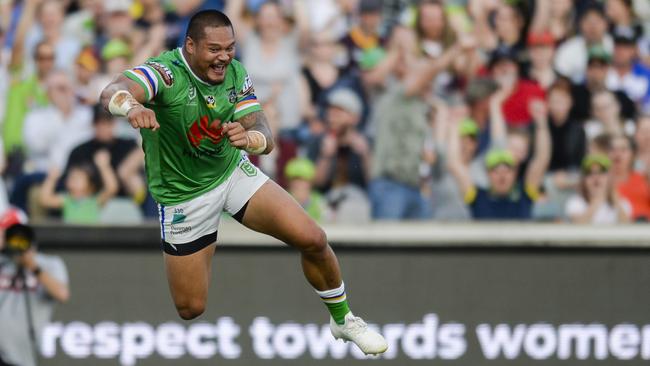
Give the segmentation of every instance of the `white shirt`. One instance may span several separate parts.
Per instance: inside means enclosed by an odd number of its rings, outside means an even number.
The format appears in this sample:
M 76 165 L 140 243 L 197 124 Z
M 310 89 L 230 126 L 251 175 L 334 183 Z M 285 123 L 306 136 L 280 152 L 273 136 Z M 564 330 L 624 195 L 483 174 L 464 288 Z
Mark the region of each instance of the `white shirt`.
M 93 134 L 92 119 L 92 111 L 89 106 L 77 105 L 66 119 L 58 109 L 52 106 L 37 109 L 28 113 L 25 119 L 23 130 L 23 136 L 26 149 L 26 163 L 25 170 L 33 172 L 47 172 L 51 166 L 63 170 L 70 152 L 78 145 L 92 138 Z
M 554 61 L 554 65 L 558 73 L 570 79 L 575 83 L 580 83 L 584 80 L 588 59 L 588 48 L 585 39 L 579 35 L 571 38 L 559 46 Z M 602 45 L 609 54 L 612 54 L 614 46 L 612 37 L 606 34 L 603 39 Z
M 591 224 L 614 224 L 618 223 L 618 215 L 615 207 L 611 206 L 609 203 L 605 203 L 598 208 L 592 218 Z M 566 203 L 565 208 L 566 216 L 573 217 L 584 214 L 588 210 L 589 204 L 581 195 L 577 194 L 569 198 Z M 632 208 L 627 200 L 621 199 L 624 210 L 629 217 L 632 213 Z
M 609 68 L 605 81 L 605 84 L 608 89 L 612 91 L 623 91 L 633 102 L 641 102 L 646 96 L 650 87 L 650 81 L 642 75 L 636 74 L 629 72 L 622 76 L 612 68 Z

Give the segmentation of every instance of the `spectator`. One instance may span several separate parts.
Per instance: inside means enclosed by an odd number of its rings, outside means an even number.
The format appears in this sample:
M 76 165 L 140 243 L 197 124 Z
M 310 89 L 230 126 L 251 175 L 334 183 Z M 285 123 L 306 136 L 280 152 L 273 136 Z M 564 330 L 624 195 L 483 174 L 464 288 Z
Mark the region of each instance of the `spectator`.
M 101 90 L 111 81 L 106 76 L 99 73 L 102 65 L 91 47 L 85 47 L 79 54 L 76 61 L 75 72 L 75 90 L 77 98 L 84 104 L 91 105 L 98 103 Z
M 313 187 L 313 180 L 315 176 L 315 166 L 310 160 L 303 158 L 294 158 L 287 163 L 284 173 L 285 177 L 288 182 L 288 191 L 298 202 L 312 218 L 318 222 L 323 222 L 326 218 L 326 212 L 327 206 L 324 199 Z
M 544 183 L 545 199 L 536 202 L 534 216 L 539 218 L 552 219 L 562 217 L 565 213 L 565 204 L 568 198 L 572 196 L 579 187 L 580 175 L 580 167 L 587 148 L 587 140 L 582 124 L 571 117 L 570 113 L 572 105 L 571 89 L 568 80 L 562 79 L 552 85 L 548 92 L 549 112 L 549 130 L 551 135 L 552 151 L 549 170 Z
M 386 39 L 381 32 L 382 16 L 382 0 L 359 0 L 357 23 L 353 25 L 346 36 L 338 42 L 343 45 L 346 50 L 348 63 L 347 69 L 354 70 L 358 70 L 361 57 L 365 51 L 376 48 L 384 48 Z
M 52 167 L 62 170 L 71 150 L 80 143 L 90 138 L 92 131 L 91 123 L 92 117 L 90 108 L 76 103 L 72 82 L 64 71 L 54 71 L 48 77 L 46 84 L 48 96 L 51 102 L 50 106 L 33 110 L 26 116 L 23 133 L 26 149 L 24 169 L 25 173 L 16 179 L 14 190 L 11 195 L 11 203 L 20 208 L 32 214 L 28 206 L 28 195 L 31 188 L 45 179 L 46 172 Z
M 555 67 L 559 74 L 570 79 L 575 83 L 581 83 L 584 79 L 587 62 L 588 50 L 594 46 L 600 46 L 604 48 L 607 53 L 611 54 L 613 50 L 613 41 L 610 35 L 607 34 L 607 21 L 602 7 L 596 3 L 593 3 L 585 9 L 579 19 L 579 26 L 580 34 L 569 39 L 564 43 L 558 47 L 555 59 Z
M 632 141 L 629 137 L 619 135 L 614 137 L 611 142 L 609 156 L 612 162 L 611 175 L 618 194 L 625 198 L 632 205 L 632 214 L 631 216 L 634 221 L 648 221 L 650 217 L 650 189 L 647 178 L 641 174 L 633 170 L 633 166 L 635 158 L 634 146 Z
M 529 33 L 527 43 L 531 66 L 529 72 L 530 79 L 536 82 L 542 89 L 547 90 L 557 80 L 557 74 L 553 67 L 553 60 L 555 53 L 555 41 L 551 32 L 542 32 L 538 33 Z
M 78 1 L 79 9 L 73 13 L 66 16 L 63 25 L 63 34 L 68 38 L 74 38 L 82 45 L 90 45 L 94 44 L 98 33 L 102 24 L 102 17 L 104 10 L 104 6 L 100 0 L 82 0 Z
M 488 152 L 485 158 L 485 164 L 488 171 L 489 183 L 489 188 L 479 188 L 472 181 L 468 169 L 460 162 L 457 142 L 449 146 L 449 169 L 456 179 L 462 196 L 470 208 L 474 219 L 483 220 L 487 219 L 518 220 L 526 220 L 531 218 L 533 203 L 539 196 L 539 190 L 550 159 L 551 151 L 550 140 L 545 104 L 541 101 L 535 101 L 530 107 L 536 125 L 535 138 L 535 149 L 532 159 L 525 172 L 523 181 L 518 181 L 518 166 L 512 153 L 504 149 L 493 149 Z M 457 141 L 457 137 L 451 141 Z
M 120 39 L 112 39 L 104 45 L 101 51 L 101 55 L 102 59 L 105 63 L 106 71 L 108 76 L 113 77 L 121 72 L 132 64 L 133 64 L 132 60 L 133 52 L 126 42 Z
M 505 50 L 513 54 L 518 56 L 525 47 L 525 38 L 521 36 L 525 34 L 525 17 L 522 10 L 516 3 L 500 1 L 471 0 L 469 4 L 470 12 L 475 20 L 476 34 L 482 49 L 489 51 L 500 49 Z M 490 16 L 494 16 L 494 22 L 490 22 Z
M 33 27 L 27 37 L 26 42 L 26 49 L 28 54 L 32 54 L 36 46 L 40 43 L 44 41 L 53 46 L 55 50 L 55 54 L 54 67 L 72 72 L 75 59 L 81 49 L 81 45 L 80 41 L 65 34 L 63 26 L 65 11 L 63 2 L 56 0 L 35 0 L 38 4 L 38 24 Z
M 56 193 L 55 188 L 61 172 L 55 168 L 49 171 L 40 193 L 40 204 L 49 209 L 62 209 L 64 223 L 91 224 L 98 223 L 100 219 L 100 210 L 118 192 L 118 183 L 111 165 L 109 152 L 105 150 L 99 150 L 93 157 L 94 162 L 98 169 L 101 180 L 100 184 L 95 177 L 95 168 L 91 165 L 86 164 L 71 167 L 65 180 L 65 193 Z
M 58 70 L 51 73 L 48 77 L 46 85 L 50 106 L 32 111 L 27 115 L 23 132 L 27 150 L 26 171 L 47 172 L 52 165 L 62 170 L 70 152 L 74 147 L 92 136 L 92 109 L 78 103 L 75 97 L 75 92 L 71 80 L 65 72 Z
M 260 7 L 254 18 L 254 25 L 250 26 L 243 21 L 244 0 L 233 0 L 228 3 L 228 14 L 237 30 L 235 34 L 240 48 L 242 61 L 255 84 L 256 94 L 262 103 L 274 103 L 279 113 L 280 129 L 281 133 L 294 129 L 298 126 L 301 120 L 300 101 L 300 56 L 299 51 L 308 41 L 308 28 L 305 12 L 300 1 L 293 1 L 296 26 L 292 27 L 284 14 L 281 6 L 278 2 L 270 1 L 264 2 Z
M 610 29 L 612 34 L 626 34 L 635 39 L 639 39 L 643 32 L 643 28 L 641 24 L 636 22 L 633 7 L 632 0 L 609 0 L 605 2 L 605 9 L 607 17 L 611 24 Z
M 490 61 L 490 72 L 492 77 L 499 85 L 504 92 L 508 92 L 507 96 L 502 105 L 503 112 L 506 123 L 510 127 L 521 127 L 528 126 L 532 119 L 528 109 L 530 101 L 545 98 L 544 90 L 536 83 L 521 78 L 517 55 L 510 50 L 506 49 L 498 49 L 492 55 Z
M 455 57 L 465 50 L 474 47 L 474 40 L 466 38 L 446 51 L 442 56 L 436 59 L 417 57 L 417 46 L 415 42 L 407 43 L 406 40 L 415 40 L 409 33 L 396 33 L 396 36 L 404 37 L 393 42 L 390 51 L 392 55 L 387 58 L 389 74 L 385 87 L 375 102 L 372 122 L 376 132 L 376 138 L 373 156 L 373 180 L 369 188 L 369 192 L 373 208 L 373 218 L 382 219 L 423 219 L 431 217 L 431 201 L 422 195 L 420 169 L 427 136 L 431 134 L 427 116 L 429 109 L 426 99 L 432 81 L 438 73 L 448 68 Z
M 634 125 L 632 121 L 625 121 L 621 115 L 621 107 L 614 94 L 608 91 L 604 90 L 592 94 L 592 119 L 586 123 L 585 130 L 588 138 L 592 138 L 600 134 L 604 133 L 612 135 L 626 134 L 631 135 L 634 130 Z
M 146 194 L 146 188 L 142 174 L 143 164 L 143 152 L 136 142 L 130 139 L 118 138 L 115 134 L 116 120 L 111 114 L 104 110 L 98 103 L 93 110 L 94 115 L 93 120 L 94 136 L 89 140 L 75 147 L 69 155 L 64 173 L 65 177 L 73 167 L 84 165 L 94 165 L 94 155 L 101 150 L 109 151 L 111 167 L 118 179 L 118 196 L 129 197 L 139 204 L 144 201 Z
M 451 221 L 464 221 L 470 219 L 471 215 L 461 196 L 456 183 L 447 168 L 448 152 L 448 145 L 451 140 L 460 137 L 460 163 L 468 167 L 477 156 L 479 128 L 475 121 L 465 116 L 458 125 L 459 131 L 452 131 L 453 121 L 462 116 L 463 107 L 448 107 L 441 101 L 437 101 L 433 104 L 435 109 L 433 126 L 434 134 L 434 143 L 432 165 L 432 188 L 433 216 L 434 220 Z
M 53 46 L 46 42 L 40 42 L 35 46 L 33 55 L 36 62 L 36 71 L 32 73 L 25 73 L 24 65 L 26 64 L 24 46 L 26 35 L 33 22 L 39 0 L 30 0 L 25 2 L 21 17 L 17 27 L 9 65 L 10 79 L 10 86 L 7 96 L 7 106 L 11 106 L 6 113 L 3 128 L 4 147 L 6 152 L 10 154 L 9 159 L 19 161 L 15 164 L 19 166 L 23 147 L 23 128 L 25 116 L 29 110 L 44 106 L 48 103 L 47 96 L 43 85 L 47 76 L 54 66 L 55 50 Z M 20 174 L 20 171 L 12 171 L 12 175 Z
M 35 245 L 33 229 L 23 224 L 15 223 L 10 226 L 1 228 L 5 248 L 0 252 L 0 277 L 5 285 L 0 287 L 0 352 L 0 364 L 7 365 L 35 366 L 37 362 L 37 355 L 43 330 L 50 321 L 56 303 L 65 303 L 69 298 L 68 276 L 65 264 L 60 257 L 40 253 Z M 1 220 L 8 222 L 16 220 Z
M 574 2 L 571 0 L 555 0 L 553 1 L 535 1 L 535 9 L 531 27 L 531 32 L 543 32 L 548 31 L 559 44 L 574 34 L 575 21 Z
M 625 31 L 621 30 L 614 37 L 615 44 L 613 58 L 613 64 L 607 75 L 606 82 L 606 86 L 610 90 L 623 92 L 643 109 L 650 111 L 650 69 L 638 61 L 637 40 L 631 32 L 631 30 Z
M 584 83 L 574 85 L 572 92 L 574 101 L 574 107 L 572 111 L 572 115 L 576 120 L 585 121 L 591 117 L 592 109 L 591 100 L 594 93 L 604 90 L 606 87 L 606 81 L 608 72 L 611 62 L 611 56 L 601 46 L 596 46 L 589 49 L 587 70 Z M 626 119 L 635 119 L 637 112 L 635 103 L 622 91 L 613 91 L 620 105 L 621 109 L 621 115 Z
M 579 193 L 571 197 L 566 204 L 566 214 L 572 223 L 587 224 L 609 224 L 624 223 L 629 221 L 631 212 L 631 205 L 624 199 L 620 198 L 612 182 L 612 178 L 609 174 L 611 163 L 610 159 L 605 155 L 593 154 L 586 157 L 582 163 L 582 172 L 580 180 Z
M 549 126 L 552 142 L 552 152 L 549 171 L 553 173 L 566 174 L 572 171 L 578 170 L 584 157 L 586 149 L 586 138 L 584 130 L 581 123 L 571 118 L 570 112 L 572 108 L 573 102 L 570 87 L 567 82 L 556 82 L 550 89 L 548 93 L 549 109 L 549 118 L 550 122 Z
M 344 70 L 336 65 L 335 61 L 337 54 L 337 44 L 326 32 L 311 35 L 312 39 L 309 45 L 309 51 L 305 59 L 300 80 L 302 101 L 303 105 L 303 115 L 308 122 L 311 128 L 311 132 L 315 134 L 322 132 L 323 125 L 320 116 L 320 111 L 326 107 L 328 93 L 334 89 L 343 75 Z
M 360 120 L 362 109 L 362 104 L 358 95 L 349 89 L 340 88 L 331 92 L 328 97 L 328 106 L 325 113 L 327 131 L 315 137 L 308 145 L 308 157 L 317 164 L 314 181 L 315 186 L 326 192 L 332 188 L 351 184 L 365 189 L 369 178 L 370 170 L 370 150 L 368 140 L 356 128 Z

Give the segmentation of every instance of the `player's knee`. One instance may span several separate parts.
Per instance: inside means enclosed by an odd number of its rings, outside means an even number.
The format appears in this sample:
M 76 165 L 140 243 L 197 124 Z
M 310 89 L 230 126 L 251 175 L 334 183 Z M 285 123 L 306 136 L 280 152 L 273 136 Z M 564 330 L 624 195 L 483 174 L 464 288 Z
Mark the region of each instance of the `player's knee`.
M 177 311 L 180 317 L 185 320 L 190 320 L 194 319 L 202 314 L 205 310 L 205 302 L 201 301 L 193 300 L 195 301 L 190 301 L 179 304 L 176 304 Z
M 305 236 L 303 240 L 304 242 L 302 246 L 303 250 L 309 252 L 315 253 L 319 253 L 325 251 L 328 245 L 326 233 L 325 234 L 324 230 L 317 226 L 312 229 L 307 231 Z

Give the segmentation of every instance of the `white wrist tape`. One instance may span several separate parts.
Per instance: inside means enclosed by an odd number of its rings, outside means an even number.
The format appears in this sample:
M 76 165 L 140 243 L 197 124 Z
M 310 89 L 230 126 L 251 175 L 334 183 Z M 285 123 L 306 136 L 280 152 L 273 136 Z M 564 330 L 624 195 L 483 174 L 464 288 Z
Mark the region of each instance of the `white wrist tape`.
M 110 100 L 108 105 L 110 113 L 115 116 L 119 116 L 126 117 L 129 111 L 140 104 L 128 91 L 124 90 L 120 90 L 113 94 Z
M 266 150 L 267 144 L 266 138 L 264 134 L 259 131 L 253 130 L 247 132 L 247 144 L 244 150 L 252 154 L 261 154 Z

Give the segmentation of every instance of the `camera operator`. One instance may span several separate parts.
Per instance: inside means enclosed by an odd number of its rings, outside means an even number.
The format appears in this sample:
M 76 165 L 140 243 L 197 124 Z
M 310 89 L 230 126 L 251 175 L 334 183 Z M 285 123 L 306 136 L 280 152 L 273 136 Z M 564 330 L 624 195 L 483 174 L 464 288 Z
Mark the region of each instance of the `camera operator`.
M 64 263 L 60 257 L 38 253 L 34 241 L 34 233 L 32 228 L 24 224 L 14 212 L 9 212 L 0 221 L 0 263 L 0 366 L 32 366 L 37 365 L 40 333 L 50 320 L 55 303 L 68 301 L 69 296 L 67 271 Z

